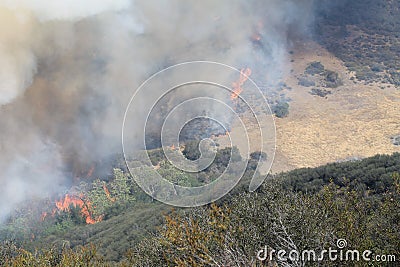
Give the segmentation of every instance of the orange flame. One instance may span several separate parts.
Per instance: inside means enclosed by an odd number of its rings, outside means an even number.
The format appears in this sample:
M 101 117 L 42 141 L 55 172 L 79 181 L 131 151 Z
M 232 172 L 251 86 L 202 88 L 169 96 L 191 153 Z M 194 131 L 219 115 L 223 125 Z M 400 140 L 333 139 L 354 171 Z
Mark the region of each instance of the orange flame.
M 251 38 L 253 41 L 261 41 L 262 38 L 260 34 L 258 33 L 254 33 Z
M 105 183 L 103 185 L 103 189 L 107 197 L 111 202 L 115 202 L 115 198 L 111 197 L 110 191 L 108 189 Z
M 262 33 L 261 35 L 262 30 L 264 27 L 263 22 L 261 21 L 259 21 L 255 27 L 253 34 L 251 37 L 252 40 L 255 41 L 261 41 L 262 37 Z
M 41 217 L 41 221 L 44 221 L 48 214 L 47 212 L 42 212 Z
M 231 100 L 233 100 L 237 99 L 240 94 L 242 93 L 243 89 L 242 87 L 243 85 L 248 79 L 251 74 L 251 69 L 249 68 L 245 68 L 247 69 L 242 69 L 240 72 L 240 76 L 238 81 L 237 81 L 232 84 L 233 90 L 232 94 L 231 95 Z
M 96 218 L 98 219 L 93 218 L 90 213 L 91 203 L 87 201 L 86 202 L 83 200 L 83 196 L 81 194 L 79 197 L 66 194 L 64 198 L 59 201 L 56 201 L 56 206 L 59 211 L 70 211 L 70 206 L 73 205 L 74 207 L 78 207 L 81 208 L 81 212 L 82 214 L 86 219 L 86 223 L 89 224 L 93 224 L 97 222 L 101 221 L 101 218 Z

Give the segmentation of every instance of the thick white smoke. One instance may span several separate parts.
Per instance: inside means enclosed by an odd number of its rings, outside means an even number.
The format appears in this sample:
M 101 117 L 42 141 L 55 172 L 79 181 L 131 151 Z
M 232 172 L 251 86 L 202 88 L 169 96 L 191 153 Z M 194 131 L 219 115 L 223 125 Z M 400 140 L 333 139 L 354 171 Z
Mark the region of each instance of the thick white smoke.
M 285 59 L 292 35 L 303 35 L 312 17 L 312 0 L 193 1 L 165 0 L 154 1 L 104 0 L 67 1 L 55 0 L 0 0 L 0 170 L 0 218 L 4 218 L 15 205 L 29 197 L 58 190 L 66 183 L 67 173 L 77 166 L 89 164 L 95 160 L 120 151 L 120 135 L 123 113 L 133 90 L 151 74 L 166 66 L 180 62 L 194 60 L 210 60 L 241 67 L 260 68 L 258 72 L 265 73 L 265 79 L 278 79 L 281 72 L 288 67 Z M 251 37 L 256 32 L 262 36 L 261 47 L 256 48 Z
M 37 0 L 33 1 L 29 0 L 2 0 L 0 3 L 1 6 L 8 8 L 16 12 L 29 12 L 41 21 L 56 20 L 73 20 L 82 19 L 86 17 L 96 15 L 106 11 L 118 11 L 127 8 L 130 4 L 130 0 L 87 0 L 83 1 L 77 0 L 72 0 L 66 1 L 56 0 L 52 1 L 48 0 Z
M 53 49 L 63 50 L 67 48 L 66 44 L 71 44 L 71 40 L 74 36 L 70 29 L 76 21 L 104 12 L 117 11 L 128 8 L 130 4 L 128 0 L 106 1 L 52 1 L 48 0 L 36 1 L 15 0 L 11 1 L 0 1 L 0 127 L 0 167 L 2 171 L 0 175 L 0 222 L 11 212 L 15 205 L 29 198 L 39 195 L 44 195 L 61 190 L 66 181 L 63 173 L 64 163 L 57 144 L 51 143 L 32 120 L 32 110 L 30 110 L 28 100 L 13 104 L 31 85 L 38 68 L 37 63 L 41 56 L 47 57 L 46 49 L 52 49 L 42 37 L 49 34 L 54 36 L 56 45 Z M 45 25 L 60 20 L 64 22 L 62 26 L 52 28 L 49 33 Z M 51 96 L 43 96 L 43 99 L 51 100 Z M 62 125 L 54 126 L 62 129 Z M 53 115 L 48 114 L 47 120 Z M 37 98 L 32 101 L 41 101 Z M 41 55 L 43 50 L 45 54 Z
M 36 71 L 36 59 L 33 50 L 35 44 L 36 34 L 41 34 L 40 29 L 40 22 L 56 20 L 74 21 L 98 14 L 107 11 L 116 11 L 127 8 L 130 5 L 129 0 L 106 0 L 100 1 L 92 0 L 80 1 L 76 0 L 70 1 L 60 1 L 40 0 L 36 1 L 24 0 L 2 0 L 0 3 L 0 38 L 1 42 L 0 49 L 0 55 L 2 59 L 0 67 L 0 105 L 8 103 L 24 91 L 29 86 Z

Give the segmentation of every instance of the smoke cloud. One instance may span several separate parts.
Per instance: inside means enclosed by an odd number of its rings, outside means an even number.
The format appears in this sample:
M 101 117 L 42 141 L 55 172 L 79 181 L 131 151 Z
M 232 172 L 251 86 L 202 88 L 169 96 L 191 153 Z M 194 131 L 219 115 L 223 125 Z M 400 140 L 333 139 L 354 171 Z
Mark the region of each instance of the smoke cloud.
M 260 78 L 271 82 L 278 81 L 281 74 L 289 68 L 286 58 L 292 39 L 308 33 L 308 26 L 313 18 L 313 0 L 223 1 L 170 1 L 88 0 L 84 1 L 24 0 L 0 0 L 0 170 L 0 218 L 4 219 L 17 204 L 33 196 L 46 195 L 63 190 L 69 186 L 75 170 L 89 165 L 96 160 L 120 151 L 121 124 L 126 106 L 134 90 L 150 75 L 166 66 L 190 60 L 210 60 L 232 65 L 238 68 L 249 66 L 256 70 Z M 252 37 L 255 33 L 262 37 L 256 44 Z

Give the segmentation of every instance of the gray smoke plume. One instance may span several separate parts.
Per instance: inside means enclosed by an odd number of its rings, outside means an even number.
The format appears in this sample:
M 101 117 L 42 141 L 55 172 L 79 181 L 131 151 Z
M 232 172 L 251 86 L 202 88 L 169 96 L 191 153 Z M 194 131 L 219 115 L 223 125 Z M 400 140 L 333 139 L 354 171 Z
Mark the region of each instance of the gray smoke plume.
M 0 0 L 0 171 L 0 218 L 4 219 L 17 204 L 33 196 L 50 194 L 64 189 L 71 182 L 68 174 L 72 169 L 89 164 L 97 159 L 120 151 L 121 124 L 126 106 L 133 92 L 149 75 L 171 64 L 193 60 L 210 60 L 232 65 L 238 68 L 249 66 L 258 69 L 262 79 L 277 81 L 280 74 L 289 68 L 286 58 L 291 38 L 307 35 L 309 23 L 313 20 L 313 0 L 195 1 L 165 0 L 153 1 L 106 0 L 64 1 L 42 0 L 38 1 L 22 0 Z M 261 36 L 261 40 L 254 40 L 253 34 Z

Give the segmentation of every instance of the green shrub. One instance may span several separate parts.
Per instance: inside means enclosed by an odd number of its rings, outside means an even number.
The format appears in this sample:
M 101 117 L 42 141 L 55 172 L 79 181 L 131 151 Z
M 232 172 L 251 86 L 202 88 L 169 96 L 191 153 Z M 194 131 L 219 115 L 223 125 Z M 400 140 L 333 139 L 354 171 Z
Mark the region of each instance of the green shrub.
M 322 74 L 325 70 L 324 66 L 319 62 L 313 61 L 315 62 L 311 62 L 306 68 L 305 73 L 312 75 L 318 74 Z
M 283 118 L 287 116 L 288 116 L 289 112 L 289 104 L 286 102 L 281 102 L 274 105 L 272 109 L 274 114 L 279 118 Z

